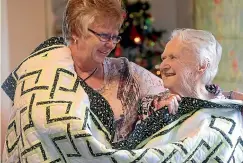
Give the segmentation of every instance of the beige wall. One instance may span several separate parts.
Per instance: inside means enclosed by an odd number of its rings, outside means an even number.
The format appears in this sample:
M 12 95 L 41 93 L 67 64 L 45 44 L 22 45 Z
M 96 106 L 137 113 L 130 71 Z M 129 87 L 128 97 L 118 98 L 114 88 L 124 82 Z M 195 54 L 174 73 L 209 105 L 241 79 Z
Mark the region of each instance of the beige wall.
M 10 69 L 13 70 L 19 63 L 21 61 L 31 53 L 38 44 L 46 38 L 45 9 L 45 0 L 23 0 L 19 1 L 15 0 L 7 0 L 8 16 L 9 38 L 9 47 L 10 65 Z
M 7 7 L 6 1 L 8 0 L 2 0 L 1 7 L 1 84 L 8 75 L 10 67 L 9 66 L 8 45 L 8 34 L 7 15 Z M 6 123 L 7 119 L 8 121 L 8 116 L 4 116 L 4 115 L 8 115 L 9 111 L 10 103 L 10 101 L 6 95 L 1 90 L 1 149 L 2 149 L 4 137 L 5 137 Z M 7 114 L 2 114 L 5 113 Z
M 177 16 L 176 17 L 177 23 L 176 28 L 193 28 L 193 0 L 177 0 L 176 3 Z
M 46 39 L 48 31 L 47 26 L 46 11 L 45 4 L 47 0 L 1 0 L 2 2 L 1 17 L 2 15 L 1 30 L 2 33 L 1 38 L 1 46 L 3 47 L 1 50 L 1 83 L 5 80 L 8 75 L 20 62 L 30 54 L 39 43 Z M 1 125 L 1 138 L 3 143 L 5 133 L 6 129 L 6 121 L 9 119 L 10 101 L 3 91 L 1 91 L 1 122 L 3 122 Z M 1 143 L 1 148 L 3 145 Z
M 154 18 L 154 27 L 157 29 L 165 29 L 169 32 L 164 35 L 163 40 L 167 40 L 170 34 L 170 32 L 176 28 L 192 28 L 193 26 L 192 18 L 193 6 L 193 0 L 151 0 L 151 13 Z

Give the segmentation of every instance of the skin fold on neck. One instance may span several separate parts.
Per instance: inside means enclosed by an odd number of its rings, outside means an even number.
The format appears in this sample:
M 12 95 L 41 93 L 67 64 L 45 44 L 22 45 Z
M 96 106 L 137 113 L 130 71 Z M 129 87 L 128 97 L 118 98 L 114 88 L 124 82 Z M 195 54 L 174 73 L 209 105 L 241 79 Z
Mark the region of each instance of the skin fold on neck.
M 186 87 L 182 90 L 178 91 L 180 90 L 173 90 L 175 91 L 170 90 L 171 93 L 173 94 L 177 94 L 181 96 L 182 97 L 191 97 L 200 99 L 205 100 L 209 100 L 215 98 L 215 95 L 214 95 L 207 91 L 204 84 L 198 84 L 193 87 L 188 85 L 188 87 Z

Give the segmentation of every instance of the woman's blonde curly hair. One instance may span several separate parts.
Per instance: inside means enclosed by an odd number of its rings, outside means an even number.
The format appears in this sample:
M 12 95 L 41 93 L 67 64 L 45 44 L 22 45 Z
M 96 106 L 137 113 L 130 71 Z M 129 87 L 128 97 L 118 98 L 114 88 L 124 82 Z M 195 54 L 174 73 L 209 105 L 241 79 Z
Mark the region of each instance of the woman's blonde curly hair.
M 117 24 L 118 28 L 120 28 L 123 23 L 125 16 L 125 10 L 123 6 L 122 0 L 68 0 L 64 13 L 63 22 L 62 28 L 63 36 L 66 42 L 68 42 L 72 39 L 72 35 L 75 35 L 81 37 L 85 37 L 89 26 L 93 23 L 96 23 L 103 20 L 104 18 L 108 20 Z

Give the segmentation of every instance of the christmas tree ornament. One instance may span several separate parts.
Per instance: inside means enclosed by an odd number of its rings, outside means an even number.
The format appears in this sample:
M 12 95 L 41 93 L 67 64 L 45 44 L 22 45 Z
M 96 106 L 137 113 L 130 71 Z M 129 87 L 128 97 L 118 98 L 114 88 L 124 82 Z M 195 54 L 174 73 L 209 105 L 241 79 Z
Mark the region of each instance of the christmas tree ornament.
M 134 38 L 134 42 L 137 44 L 141 44 L 141 38 L 138 36 Z
M 122 55 L 122 49 L 120 45 L 121 44 L 117 44 L 115 51 L 115 57 L 121 57 Z
M 127 12 L 126 17 L 124 24 L 120 30 L 122 38 L 121 42 L 118 44 L 112 55 L 115 57 L 127 57 L 130 61 L 134 62 L 143 67 L 151 71 L 157 76 L 159 71 L 158 66 L 156 68 L 155 66 L 160 64 L 161 61 L 160 56 L 162 53 L 165 45 L 162 41 L 162 36 L 167 31 L 163 30 L 154 30 L 153 25 L 154 19 L 150 12 L 151 5 L 149 0 L 124 0 L 125 7 Z

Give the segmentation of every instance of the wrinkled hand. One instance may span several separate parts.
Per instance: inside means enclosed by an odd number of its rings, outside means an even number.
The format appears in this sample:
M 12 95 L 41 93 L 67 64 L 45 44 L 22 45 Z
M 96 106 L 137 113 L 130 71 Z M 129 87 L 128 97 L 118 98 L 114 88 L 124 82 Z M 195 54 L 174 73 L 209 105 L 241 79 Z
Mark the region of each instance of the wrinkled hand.
M 224 92 L 222 93 L 226 96 L 225 97 L 235 100 L 242 100 L 243 102 L 243 93 L 242 92 L 232 91 L 233 92 L 229 91 L 231 92 Z
M 179 101 L 181 101 L 181 97 L 180 96 L 175 94 L 171 94 L 168 98 L 164 99 L 159 98 L 161 97 L 156 98 L 153 102 L 154 108 L 155 106 L 156 110 L 160 109 L 165 106 L 168 106 L 169 113 L 175 115 L 178 110 L 179 105 L 178 102 Z
M 243 93 L 242 92 L 238 92 L 234 91 L 232 95 L 232 99 L 238 100 L 242 100 L 243 102 Z

